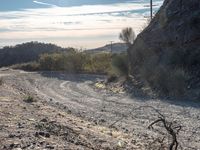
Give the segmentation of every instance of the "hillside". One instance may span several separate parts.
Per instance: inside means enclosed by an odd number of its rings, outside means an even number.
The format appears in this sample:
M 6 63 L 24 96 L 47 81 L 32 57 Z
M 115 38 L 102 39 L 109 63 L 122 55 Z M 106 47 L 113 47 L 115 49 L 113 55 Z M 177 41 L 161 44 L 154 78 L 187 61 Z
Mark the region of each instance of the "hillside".
M 119 53 L 124 52 L 128 49 L 127 48 L 126 44 L 122 43 L 113 43 L 112 46 L 112 53 Z M 107 52 L 111 52 L 111 46 L 112 45 L 109 44 L 105 45 L 105 46 L 93 49 L 90 49 L 86 51 L 89 53 L 96 53 Z
M 36 42 L 27 42 L 29 43 L 25 43 L 14 46 L 8 47 L 4 47 L 0 49 L 0 67 L 5 66 L 7 66 L 20 63 L 24 63 L 37 60 L 41 54 L 46 53 L 50 53 L 62 51 L 69 51 L 74 50 L 70 48 L 68 49 L 62 48 L 53 44 L 48 44 Z
M 187 95 L 188 89 L 195 89 L 195 99 L 198 99 L 200 96 L 200 78 L 199 80 L 200 72 L 200 45 L 199 47 L 200 39 L 200 0 L 183 0 L 179 1 L 175 0 L 165 0 L 163 5 L 156 15 L 150 23 L 148 27 L 140 34 L 138 36 L 135 42 L 129 50 L 131 55 L 130 54 L 131 66 L 131 74 L 137 77 L 141 81 L 146 83 L 154 89 L 161 91 L 166 94 L 170 94 L 174 95 L 178 94 L 180 96 Z M 172 94 L 171 92 L 175 92 Z

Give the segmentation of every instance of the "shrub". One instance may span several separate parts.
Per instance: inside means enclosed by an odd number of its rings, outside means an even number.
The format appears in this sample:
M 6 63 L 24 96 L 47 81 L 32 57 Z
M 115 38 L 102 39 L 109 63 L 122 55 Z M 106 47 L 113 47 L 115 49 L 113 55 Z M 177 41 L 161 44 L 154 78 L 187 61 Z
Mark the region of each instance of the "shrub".
M 183 69 L 172 69 L 166 66 L 164 66 L 160 65 L 160 66 L 155 67 L 150 70 L 146 68 L 141 71 L 141 77 L 149 86 L 160 94 L 162 95 L 178 97 L 184 95 L 187 85 L 188 76 Z
M 74 53 L 72 53 L 64 56 L 64 70 L 70 72 L 80 72 L 84 71 L 84 67 L 87 61 L 87 58 L 86 54 L 78 52 Z
M 195 73 L 198 74 L 198 71 L 196 71 L 198 67 L 199 61 L 198 59 L 199 57 L 198 53 L 196 53 L 196 56 L 192 55 L 189 54 L 192 52 L 190 52 L 185 49 L 166 49 L 168 48 L 153 49 L 150 47 L 145 47 L 141 40 L 140 47 L 133 49 L 132 48 L 131 55 L 132 55 L 130 60 L 131 62 L 131 74 L 136 78 L 156 91 L 160 95 L 178 97 L 185 94 L 190 77 L 189 74 L 192 74 L 192 70 L 195 70 Z
M 74 53 L 67 53 L 69 54 L 61 53 L 45 54 L 41 55 L 39 61 L 40 67 L 42 70 L 55 71 L 61 71 L 74 72 L 78 72 L 82 71 L 84 66 L 86 62 L 86 58 L 85 54 L 76 52 L 72 52 Z
M 59 70 L 63 67 L 60 65 L 63 65 L 61 60 L 62 60 L 62 55 L 58 53 L 55 53 L 51 54 L 45 54 L 41 55 L 39 61 L 40 67 L 42 70 L 53 71 L 51 70 L 57 71 L 55 70 Z
M 20 69 L 28 71 L 36 71 L 40 70 L 40 66 L 39 63 L 35 62 L 30 62 L 28 63 L 18 64 L 11 66 L 13 69 Z
M 0 78 L 0 86 L 3 85 L 3 79 Z
M 32 103 L 37 101 L 31 96 L 27 96 L 24 100 L 24 102 L 28 103 Z
M 168 86 L 170 93 L 168 93 L 172 96 L 179 96 L 177 97 L 184 95 L 186 91 L 187 86 L 187 82 L 189 78 L 189 75 L 186 73 L 185 72 L 183 69 L 177 69 L 171 72 L 170 73 L 170 82 L 168 82 Z
M 107 53 L 99 53 L 97 54 L 91 55 L 87 54 L 87 60 L 85 64 L 85 67 L 84 68 L 86 72 L 95 73 L 109 74 L 107 73 L 110 72 L 111 68 L 111 54 Z
M 31 71 L 36 71 L 40 70 L 47 71 L 64 71 L 72 73 L 91 73 L 104 74 L 108 74 L 120 76 L 123 75 L 128 76 L 128 65 L 127 54 L 124 53 L 120 54 L 114 54 L 113 56 L 109 53 L 102 53 L 92 54 L 81 52 L 62 53 L 58 52 L 59 53 L 43 54 L 41 55 L 38 61 L 39 62 L 32 62 L 23 64 L 19 64 L 12 67 L 16 69 L 21 69 Z
M 124 76 L 128 77 L 129 70 L 128 63 L 127 55 L 126 53 L 123 53 L 119 54 L 113 55 L 112 60 L 112 68 L 115 74 L 119 76 Z
M 113 82 L 117 80 L 117 76 L 113 74 L 109 75 L 106 82 L 108 83 Z

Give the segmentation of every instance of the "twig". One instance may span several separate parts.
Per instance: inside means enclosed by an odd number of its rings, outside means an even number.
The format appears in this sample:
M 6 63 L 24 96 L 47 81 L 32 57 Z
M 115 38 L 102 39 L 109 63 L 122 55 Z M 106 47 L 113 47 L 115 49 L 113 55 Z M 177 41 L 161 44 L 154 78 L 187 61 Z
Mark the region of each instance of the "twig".
M 150 124 L 148 127 L 150 129 L 152 129 L 154 124 L 159 123 L 157 122 L 162 122 L 164 126 L 167 131 L 172 137 L 172 141 L 169 147 L 169 150 L 177 150 L 177 149 L 179 145 L 178 141 L 177 140 L 177 136 L 179 132 L 182 128 L 182 126 L 178 126 L 173 128 L 172 125 L 173 125 L 172 122 L 167 122 L 165 118 L 159 117 L 160 118 Z M 174 130 L 177 129 L 176 131 Z
M 115 124 L 122 120 L 126 117 L 124 114 L 123 116 L 111 124 L 110 123 L 109 128 L 113 127 Z
M 124 115 L 120 118 L 108 126 L 111 127 L 112 127 L 117 123 L 121 121 L 126 117 L 132 115 L 132 113 L 136 110 L 140 110 L 142 108 L 150 108 L 154 110 L 159 116 L 165 118 L 164 115 L 161 114 L 159 110 L 154 108 L 155 107 L 149 106 L 142 106 L 135 108 L 133 106 L 133 109 L 125 115 Z

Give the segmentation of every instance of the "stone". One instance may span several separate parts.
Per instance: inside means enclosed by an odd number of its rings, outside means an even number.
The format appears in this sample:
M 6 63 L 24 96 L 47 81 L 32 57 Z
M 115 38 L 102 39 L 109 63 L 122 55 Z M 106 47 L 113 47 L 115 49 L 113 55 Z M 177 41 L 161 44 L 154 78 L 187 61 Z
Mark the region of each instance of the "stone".
M 54 146 L 48 145 L 47 144 L 45 148 L 50 149 L 54 149 Z
M 9 136 L 9 138 L 13 138 L 17 136 L 14 134 L 9 134 L 8 138 Z
M 50 134 L 47 132 L 39 131 L 41 132 L 36 132 L 35 135 L 35 137 L 44 136 L 42 137 L 50 138 Z
M 45 118 L 44 117 L 41 121 L 40 119 L 40 122 L 45 122 L 49 121 Z

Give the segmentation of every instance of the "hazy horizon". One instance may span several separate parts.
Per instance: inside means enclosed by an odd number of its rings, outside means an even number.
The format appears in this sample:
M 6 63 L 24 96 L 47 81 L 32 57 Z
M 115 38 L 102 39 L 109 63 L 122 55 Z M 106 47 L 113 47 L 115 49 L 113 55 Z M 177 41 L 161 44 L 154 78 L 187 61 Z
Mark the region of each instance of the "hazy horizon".
M 132 27 L 136 33 L 140 32 L 146 22 L 146 16 L 149 16 L 149 0 L 101 0 L 63 0 L 14 0 L 2 0 L 0 8 L 0 47 L 10 45 L 32 41 L 36 41 L 56 44 L 65 47 L 88 48 L 95 48 L 106 44 L 110 41 L 119 42 L 118 35 L 122 28 L 127 27 Z M 154 0 L 154 10 L 156 11 L 162 4 L 163 0 Z

